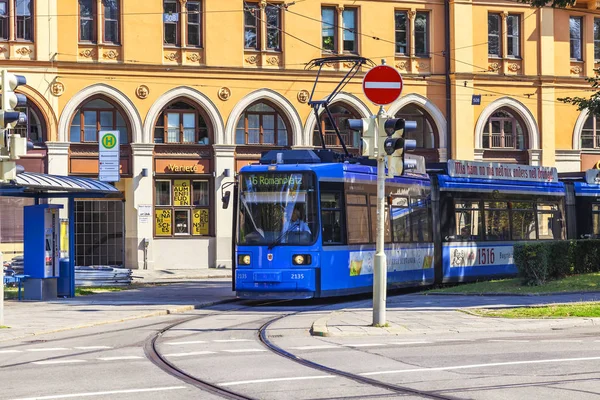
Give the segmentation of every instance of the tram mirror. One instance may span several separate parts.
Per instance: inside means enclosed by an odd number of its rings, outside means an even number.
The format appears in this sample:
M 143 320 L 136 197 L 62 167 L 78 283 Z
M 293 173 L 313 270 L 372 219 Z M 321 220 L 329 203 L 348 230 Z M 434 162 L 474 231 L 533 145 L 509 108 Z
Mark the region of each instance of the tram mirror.
M 227 209 L 229 205 L 231 193 L 230 191 L 227 191 L 223 194 L 222 199 L 223 205 L 223 209 Z

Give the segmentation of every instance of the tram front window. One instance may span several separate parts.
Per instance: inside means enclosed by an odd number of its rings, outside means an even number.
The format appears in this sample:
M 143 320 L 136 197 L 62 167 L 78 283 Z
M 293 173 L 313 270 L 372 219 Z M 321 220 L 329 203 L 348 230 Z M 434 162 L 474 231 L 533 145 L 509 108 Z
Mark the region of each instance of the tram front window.
M 314 243 L 319 232 L 317 214 L 315 180 L 313 175 L 308 173 L 255 173 L 251 174 L 242 174 L 240 195 L 239 214 L 238 244 L 245 245 L 264 245 L 273 246 L 281 244 L 310 244 Z

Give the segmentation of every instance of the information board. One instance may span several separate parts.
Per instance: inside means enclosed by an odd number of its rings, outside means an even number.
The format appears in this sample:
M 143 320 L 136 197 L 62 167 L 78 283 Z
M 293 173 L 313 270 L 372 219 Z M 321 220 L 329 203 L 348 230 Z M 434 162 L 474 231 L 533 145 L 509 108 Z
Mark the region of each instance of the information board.
M 118 182 L 120 179 L 120 158 L 119 131 L 99 131 L 99 180 L 105 182 Z

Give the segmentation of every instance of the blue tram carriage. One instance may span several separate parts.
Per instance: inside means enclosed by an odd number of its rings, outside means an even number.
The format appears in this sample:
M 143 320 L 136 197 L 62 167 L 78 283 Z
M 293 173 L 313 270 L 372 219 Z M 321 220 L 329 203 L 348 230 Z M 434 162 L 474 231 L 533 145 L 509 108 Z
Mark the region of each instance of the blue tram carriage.
M 600 238 L 600 170 L 596 169 L 592 169 L 584 172 L 566 173 L 559 174 L 561 179 L 565 184 L 567 196 L 566 195 L 567 221 L 567 234 L 570 239 L 586 239 L 591 238 L 596 239 Z
M 434 213 L 436 217 L 436 282 L 445 283 L 463 282 L 513 276 L 517 273 L 513 257 L 514 242 L 564 239 L 566 231 L 565 216 L 565 185 L 560 182 L 555 168 L 510 164 L 450 160 L 429 170 L 432 179 Z
M 372 291 L 376 232 L 376 166 L 357 163 L 334 162 L 331 152 L 305 150 L 269 151 L 261 159 L 260 164 L 245 166 L 240 170 L 238 184 L 237 238 L 235 260 L 234 285 L 237 295 L 242 298 L 304 298 L 334 296 Z M 389 287 L 413 286 L 433 284 L 435 276 L 433 266 L 434 252 L 431 215 L 431 186 L 427 174 L 415 174 L 408 176 L 391 178 L 386 181 L 387 206 L 385 236 Z

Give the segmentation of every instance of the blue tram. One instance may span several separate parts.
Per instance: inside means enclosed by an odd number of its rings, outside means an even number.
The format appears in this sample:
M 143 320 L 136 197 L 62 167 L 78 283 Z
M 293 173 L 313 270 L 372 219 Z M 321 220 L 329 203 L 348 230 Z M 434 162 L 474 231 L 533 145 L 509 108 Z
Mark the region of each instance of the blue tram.
M 312 298 L 372 291 L 376 232 L 376 167 L 372 161 L 336 162 L 329 151 L 292 150 L 267 152 L 258 164 L 242 167 L 238 182 L 234 288 L 240 298 Z M 514 241 L 561 239 L 565 237 L 565 186 L 558 178 L 554 168 L 451 160 L 447 163 L 434 166 L 425 174 L 424 164 L 420 172 L 386 179 L 386 208 L 385 245 L 389 288 L 430 285 L 435 283 L 460 282 L 514 275 L 513 246 Z
M 567 227 L 568 237 L 573 239 L 600 238 L 600 170 L 596 169 L 592 169 L 585 172 L 567 173 L 561 174 L 560 178 L 565 183 L 567 195 L 567 200 L 566 204 L 567 212 Z

